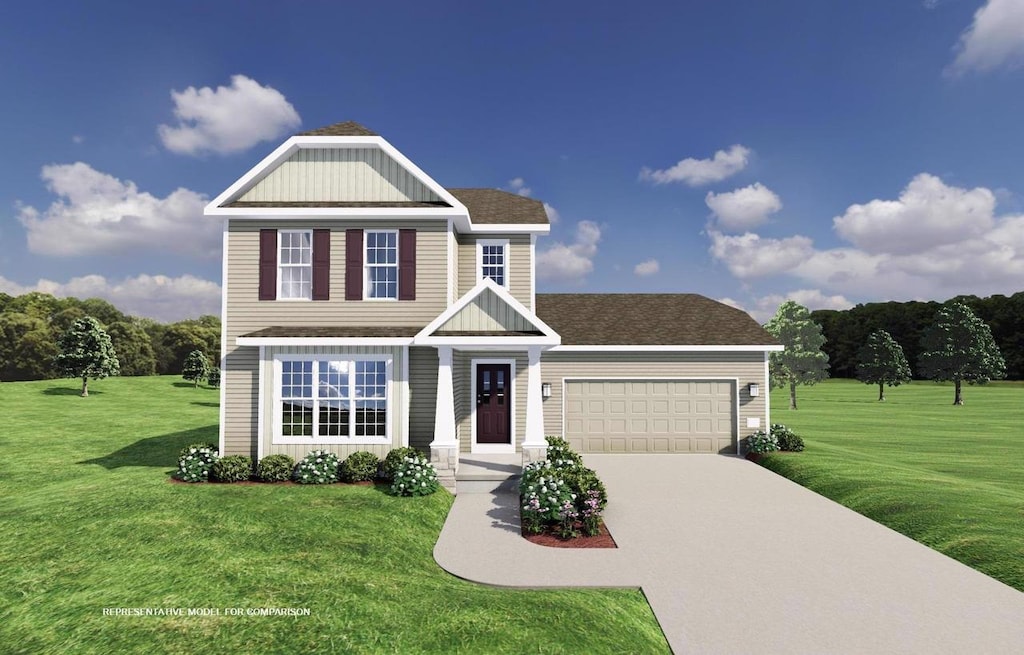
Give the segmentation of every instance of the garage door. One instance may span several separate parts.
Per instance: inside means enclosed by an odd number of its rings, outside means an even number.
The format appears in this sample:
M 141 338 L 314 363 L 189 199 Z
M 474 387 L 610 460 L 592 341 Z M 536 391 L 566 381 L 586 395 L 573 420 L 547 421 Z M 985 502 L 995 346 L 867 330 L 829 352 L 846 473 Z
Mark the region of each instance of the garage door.
M 734 383 L 730 381 L 702 380 L 639 380 L 566 380 L 565 385 L 565 437 L 576 450 L 587 453 L 704 453 L 736 453 L 734 406 Z

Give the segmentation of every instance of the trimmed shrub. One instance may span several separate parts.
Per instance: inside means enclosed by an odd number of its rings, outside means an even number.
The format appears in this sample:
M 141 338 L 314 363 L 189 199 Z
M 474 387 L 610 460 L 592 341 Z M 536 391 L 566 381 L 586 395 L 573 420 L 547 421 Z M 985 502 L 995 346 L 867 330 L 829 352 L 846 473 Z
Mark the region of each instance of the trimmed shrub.
M 561 476 L 568 486 L 571 492 L 575 497 L 575 503 L 578 510 L 583 511 L 585 502 L 589 497 L 590 492 L 594 492 L 598 500 L 599 509 L 603 510 L 607 503 L 607 492 L 604 484 L 598 477 L 595 471 L 582 465 L 561 471 Z
M 377 456 L 368 451 L 358 451 L 348 456 L 339 466 L 339 473 L 342 480 L 350 482 L 372 481 L 376 476 L 380 461 Z
M 770 432 L 776 439 L 780 450 L 785 451 L 799 452 L 804 450 L 805 446 L 802 438 L 795 433 L 783 424 L 772 424 Z
M 300 484 L 328 484 L 338 481 L 339 458 L 336 454 L 322 450 L 313 450 L 298 463 L 294 473 L 294 481 Z
M 762 430 L 759 430 L 745 438 L 747 452 L 761 454 L 778 451 L 780 447 L 775 436 Z
M 582 466 L 583 464 L 581 456 L 573 450 L 567 441 L 560 437 L 554 436 L 548 436 L 546 439 L 548 446 L 546 454 L 547 460 L 554 466 L 560 468 L 569 468 L 575 466 Z
M 397 496 L 423 496 L 431 494 L 437 491 L 439 487 L 436 470 L 430 462 L 421 454 L 417 452 L 415 455 L 405 457 L 395 472 L 393 481 L 390 488 L 391 494 Z
M 400 447 L 392 450 L 386 455 L 382 465 L 382 473 L 383 477 L 390 481 L 394 479 L 395 473 L 403 462 L 406 457 L 414 457 L 421 454 L 417 449 L 410 447 Z
M 541 533 L 547 525 L 555 524 L 561 527 L 568 511 L 566 504 L 574 510 L 574 499 L 569 487 L 562 476 L 563 470 L 553 466 L 547 461 L 531 462 L 525 467 L 520 481 L 521 515 L 523 526 L 531 533 Z
M 264 482 L 283 482 L 291 479 L 296 466 L 293 458 L 284 454 L 273 454 L 265 457 L 258 463 L 256 474 L 258 479 Z
M 215 445 L 207 443 L 196 443 L 185 447 L 180 452 L 178 463 L 178 471 L 174 474 L 177 479 L 192 483 L 208 481 L 211 466 L 219 459 L 218 449 Z
M 210 371 L 207 377 L 207 382 L 209 386 L 216 388 L 220 387 L 221 377 L 221 369 L 218 367 L 213 367 Z
M 210 475 L 213 480 L 219 482 L 237 482 L 249 480 L 252 475 L 253 468 L 251 459 L 248 456 L 236 455 L 221 458 L 213 463 L 210 469 Z

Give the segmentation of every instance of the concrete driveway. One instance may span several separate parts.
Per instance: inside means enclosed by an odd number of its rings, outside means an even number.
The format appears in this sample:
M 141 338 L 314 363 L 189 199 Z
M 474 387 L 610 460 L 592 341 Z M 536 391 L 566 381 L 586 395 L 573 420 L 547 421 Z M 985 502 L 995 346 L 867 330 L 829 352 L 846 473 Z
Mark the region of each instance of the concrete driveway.
M 675 653 L 1015 653 L 1024 651 L 1024 594 L 745 460 L 727 456 L 585 455 L 607 485 L 611 499 L 604 518 L 619 547 L 614 550 L 553 549 L 531 544 L 518 536 L 517 496 L 509 493 L 459 494 L 434 550 L 435 561 L 454 575 L 485 584 L 516 587 L 641 587 Z

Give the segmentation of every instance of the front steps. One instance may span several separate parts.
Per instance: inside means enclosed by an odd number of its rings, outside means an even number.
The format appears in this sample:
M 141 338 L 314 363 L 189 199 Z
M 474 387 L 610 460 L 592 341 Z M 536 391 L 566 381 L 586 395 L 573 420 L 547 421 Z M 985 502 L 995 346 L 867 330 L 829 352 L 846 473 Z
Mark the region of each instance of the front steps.
M 456 484 L 456 493 L 475 493 L 516 492 L 522 468 L 522 453 L 511 454 L 460 454 L 458 468 L 455 476 Z

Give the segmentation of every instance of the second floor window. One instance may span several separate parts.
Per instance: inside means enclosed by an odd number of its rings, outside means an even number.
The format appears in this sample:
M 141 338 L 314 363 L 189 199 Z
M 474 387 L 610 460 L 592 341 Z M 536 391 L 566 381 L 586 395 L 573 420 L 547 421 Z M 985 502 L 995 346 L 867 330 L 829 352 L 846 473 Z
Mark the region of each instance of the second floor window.
M 308 300 L 312 298 L 312 232 L 308 230 L 298 231 L 283 231 L 279 232 L 279 255 L 278 259 L 279 273 L 279 292 L 277 297 L 283 299 L 304 299 Z
M 490 278 L 499 286 L 508 287 L 507 280 L 508 240 L 480 240 L 478 246 L 479 279 Z
M 365 231 L 365 240 L 366 299 L 398 299 L 398 231 Z

